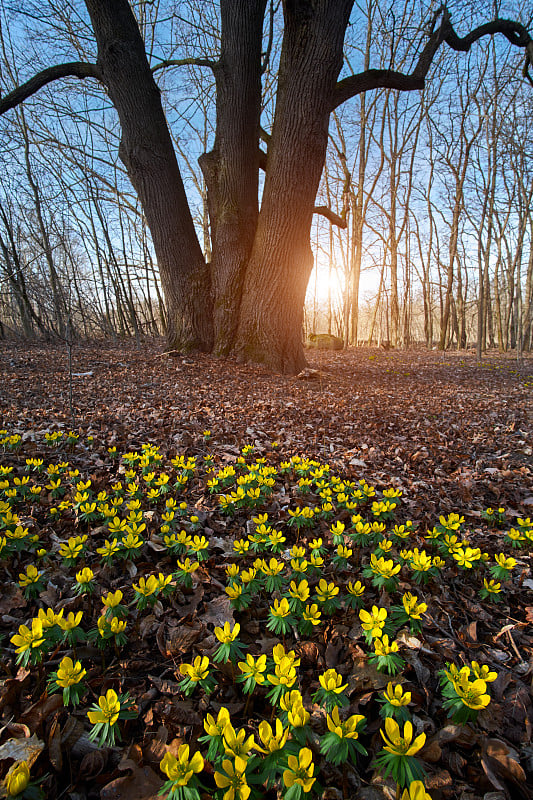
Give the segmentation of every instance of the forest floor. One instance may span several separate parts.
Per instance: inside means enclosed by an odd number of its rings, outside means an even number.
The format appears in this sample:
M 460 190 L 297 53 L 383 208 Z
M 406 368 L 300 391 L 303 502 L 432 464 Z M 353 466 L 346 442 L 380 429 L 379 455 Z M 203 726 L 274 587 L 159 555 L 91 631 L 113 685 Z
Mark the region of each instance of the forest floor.
M 311 377 L 288 377 L 206 356 L 164 356 L 160 342 L 135 344 L 73 346 L 71 371 L 65 347 L 2 343 L 0 354 L 0 426 L 5 430 L 0 479 L 0 637 L 4 675 L 0 675 L 0 781 L 23 759 L 48 797 L 149 800 L 165 783 L 158 763 L 186 741 L 206 757 L 199 794 L 246 800 L 246 781 L 261 787 L 271 770 L 278 791 L 293 798 L 283 776 L 292 764 L 286 760 L 307 739 L 315 764 L 313 796 L 379 800 L 396 797 L 395 783 L 384 779 L 373 760 L 382 750 L 380 705 L 390 677 L 363 633 L 358 607 L 387 609 L 386 632 L 399 643 L 400 669 L 393 681 L 412 693 L 407 715 L 426 740 L 418 755 L 430 797 L 457 800 L 533 798 L 532 694 L 533 660 L 533 550 L 532 356 L 518 366 L 514 355 L 490 352 L 479 365 L 473 352 L 384 351 L 308 352 Z M 296 730 L 266 691 L 274 685 L 257 686 L 248 701 L 238 677 L 240 657 L 214 664 L 218 643 L 213 630 L 225 622 L 241 624 L 240 641 L 250 655 L 268 655 L 267 673 L 278 676 L 273 647 L 280 642 L 299 659 L 295 683 L 311 716 L 307 733 Z M 224 757 L 199 742 L 207 712 L 216 715 L 227 707 L 233 725 L 261 738 L 260 721 L 278 716 L 291 733 L 278 758 L 249 755 L 239 788 L 229 797 L 228 769 L 243 766 L 227 748 Z M 359 740 L 366 751 L 339 768 L 327 743 L 327 701 L 319 692 L 319 676 L 335 669 L 345 684 L 346 714 L 364 715 Z M 479 713 L 458 701 L 471 718 L 466 725 L 443 704 L 454 682 L 436 674 L 448 664 L 471 665 L 474 660 L 498 676 L 483 683 L 491 705 Z M 94 750 L 86 710 L 111 688 L 133 698 L 136 719 L 120 722 L 122 742 Z M 75 648 L 59 623 L 45 630 L 44 643 L 16 654 L 12 636 L 45 609 L 83 615 Z M 63 707 L 60 694 L 45 693 L 45 682 L 69 654 L 87 670 L 80 705 Z M 240 609 L 224 588 L 243 584 L 231 568 L 249 569 L 257 556 L 282 564 L 279 586 L 258 568 L 251 606 Z M 127 609 L 127 639 L 97 637 L 102 596 L 121 589 Z M 102 506 L 119 497 L 117 515 L 135 531 L 126 507 L 131 499 L 139 499 L 141 549 L 126 551 L 123 531 L 112 533 Z M 187 697 L 179 667 L 207 654 L 216 686 L 210 695 L 201 684 Z M 317 603 L 323 615 L 316 626 L 301 625 L 303 608 L 289 590 L 293 579 L 309 581 L 309 603 Z M 160 589 L 143 601 L 131 585 L 152 574 L 172 575 L 172 595 Z M 271 597 L 293 599 L 287 632 L 277 632 Z M 384 588 L 369 559 L 373 553 L 402 567 Z M 254 543 L 260 512 L 286 539 Z M 311 539 L 323 538 L 323 568 L 302 572 L 297 560 L 312 562 Z M 401 618 L 407 591 L 428 606 L 419 620 Z M 197 553 L 200 563 L 188 588 L 175 561 Z M 94 571 L 93 594 L 81 594 L 76 575 L 85 566 Z M 70 562 L 63 555 L 70 536 L 90 536 Z M 114 537 L 122 550 L 104 564 L 96 550 Z M 186 504 L 164 530 L 166 501 L 173 497 Z M 190 535 L 184 548 L 164 543 L 165 535 L 182 528 Z M 423 549 L 435 559 L 427 574 L 411 565 Z M 341 589 L 329 604 L 320 593 L 322 577 Z M 239 474 L 245 487 L 258 488 L 258 497 L 233 497 Z M 33 563 L 41 573 L 33 592 L 21 575 Z M 371 504 L 386 500 L 389 488 L 400 497 L 390 512 Z M 86 518 L 80 497 L 85 490 L 99 508 Z M 160 474 L 168 475 L 170 492 L 152 491 Z M 190 544 L 194 536 L 206 536 L 206 558 Z M 262 459 L 273 468 L 271 487 L 261 479 Z M 495 579 L 502 592 L 480 594 L 485 582 Z M 357 579 L 366 587 L 360 599 L 349 591 Z M 340 541 L 354 552 L 345 560 L 336 553 Z M 498 572 L 496 554 L 516 561 Z M 298 516 L 297 507 L 315 509 L 312 521 Z M 275 790 L 262 787 L 259 796 L 275 798 Z M 43 459 L 43 467 L 26 463 L 28 458 Z M 122 455 L 145 452 L 145 461 Z M 12 511 L 23 533 L 18 541 Z M 62 431 L 54 446 L 49 436 Z M 29 475 L 27 487 L 16 480 Z

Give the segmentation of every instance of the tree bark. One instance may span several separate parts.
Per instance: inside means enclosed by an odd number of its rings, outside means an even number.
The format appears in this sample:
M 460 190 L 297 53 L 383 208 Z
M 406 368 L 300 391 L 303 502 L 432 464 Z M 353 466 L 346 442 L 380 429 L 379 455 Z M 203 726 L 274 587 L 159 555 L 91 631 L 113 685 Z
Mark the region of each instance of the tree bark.
M 303 304 L 313 261 L 310 245 L 310 230 L 315 199 L 325 159 L 331 100 L 342 64 L 343 42 L 353 0 L 284 0 L 285 27 L 279 72 L 276 109 L 268 154 L 268 166 L 257 232 L 245 278 L 235 352 L 241 360 L 259 362 L 285 373 L 296 372 L 305 366 L 302 338 Z
M 167 339 L 171 349 L 211 351 L 213 340 L 211 306 L 210 275 L 199 244 L 161 102 L 160 92 L 152 76 L 139 28 L 127 0 L 85 0 L 99 48 L 97 64 L 121 123 L 121 139 L 119 155 L 125 165 L 130 179 L 139 197 L 151 232 L 167 306 Z
M 201 156 L 200 163 L 207 186 L 212 242 L 212 274 L 214 294 L 214 350 L 217 355 L 228 355 L 235 340 L 244 275 L 253 244 L 258 218 L 258 183 L 260 152 L 259 145 L 261 103 L 261 50 L 263 22 L 267 0 L 221 0 L 221 55 L 214 69 L 216 85 L 216 135 L 212 151 Z

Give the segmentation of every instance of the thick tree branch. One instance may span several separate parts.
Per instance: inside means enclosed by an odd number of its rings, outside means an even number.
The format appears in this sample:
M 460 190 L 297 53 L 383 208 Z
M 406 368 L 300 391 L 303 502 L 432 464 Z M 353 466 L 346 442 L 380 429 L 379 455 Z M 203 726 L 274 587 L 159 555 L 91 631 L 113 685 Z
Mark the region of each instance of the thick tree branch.
M 189 58 L 177 59 L 171 59 L 165 60 L 156 65 L 151 68 L 152 74 L 162 69 L 169 67 L 175 67 L 189 65 L 205 67 L 209 68 L 213 70 L 216 68 L 216 62 L 206 59 L 187 57 Z
M 407 91 L 423 89 L 427 75 L 436 52 L 442 43 L 446 43 L 451 49 L 460 52 L 468 52 L 473 44 L 485 36 L 501 33 L 515 46 L 524 48 L 526 57 L 523 74 L 533 84 L 529 69 L 533 64 L 533 41 L 527 29 L 520 23 L 504 19 L 497 19 L 479 26 L 463 37 L 459 37 L 452 26 L 450 13 L 446 7 L 441 7 L 433 18 L 430 27 L 431 32 L 411 74 L 406 74 L 392 70 L 381 70 L 371 69 L 348 77 L 338 82 L 333 95 L 331 107 L 332 110 L 350 98 L 367 91 L 378 88 L 389 88 Z M 438 16 L 441 16 L 440 26 L 435 27 Z
M 15 89 L 0 100 L 0 115 L 15 107 L 34 94 L 44 86 L 53 81 L 66 77 L 76 77 L 81 79 L 90 78 L 95 78 L 103 83 L 103 77 L 99 68 L 96 64 L 81 62 L 70 62 L 64 64 L 56 65 L 40 72 L 23 84 Z
M 424 88 L 424 79 L 391 70 L 381 69 L 370 69 L 365 72 L 350 76 L 338 82 L 334 93 L 332 105 L 333 110 L 350 98 L 367 91 L 379 88 L 388 88 L 402 90 L 414 90 Z
M 267 153 L 265 152 L 260 148 L 259 149 L 259 168 L 264 171 L 266 171 L 267 163 Z
M 326 206 L 315 206 L 313 210 L 314 214 L 319 214 L 323 216 L 330 221 L 330 223 L 339 227 L 340 228 L 347 229 L 347 222 L 346 218 L 338 215 Z

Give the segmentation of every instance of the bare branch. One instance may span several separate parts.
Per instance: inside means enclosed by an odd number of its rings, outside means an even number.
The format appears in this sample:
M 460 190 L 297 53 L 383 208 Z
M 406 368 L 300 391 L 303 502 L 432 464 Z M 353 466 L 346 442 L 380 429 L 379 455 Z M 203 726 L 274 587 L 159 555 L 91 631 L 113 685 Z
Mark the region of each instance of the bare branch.
M 165 60 L 156 65 L 151 68 L 152 74 L 162 69 L 170 67 L 176 67 L 188 65 L 206 67 L 214 70 L 216 67 L 216 62 L 206 59 L 189 57 L 181 59 L 171 59 Z
M 332 110 L 336 108 L 350 98 L 367 91 L 379 88 L 388 88 L 402 90 L 424 89 L 424 78 L 420 78 L 390 70 L 382 69 L 370 69 L 366 71 L 350 76 L 338 82 L 333 97 Z
M 273 0 L 271 0 L 269 14 L 269 31 L 267 47 L 266 52 L 262 55 L 264 55 L 261 68 L 262 75 L 266 70 L 269 64 L 273 41 L 274 27 L 274 15 L 275 13 Z
M 345 217 L 338 215 L 326 206 L 315 206 L 313 210 L 314 214 L 319 214 L 323 216 L 330 221 L 330 223 L 339 227 L 339 228 L 347 229 L 347 221 Z
M 522 74 L 533 84 L 529 69 L 533 64 L 533 41 L 527 29 L 520 23 L 511 20 L 497 19 L 479 26 L 463 37 L 459 37 L 452 26 L 450 13 L 446 7 L 441 7 L 433 19 L 430 26 L 431 32 L 411 74 L 406 74 L 392 70 L 381 70 L 371 69 L 348 77 L 338 82 L 332 98 L 332 110 L 350 98 L 367 91 L 378 88 L 390 88 L 406 91 L 419 90 L 424 88 L 426 78 L 437 50 L 444 41 L 451 49 L 460 52 L 468 52 L 473 44 L 483 37 L 502 33 L 512 45 L 526 49 L 526 59 Z M 442 14 L 441 24 L 435 28 L 437 15 Z
M 15 107 L 34 94 L 44 86 L 53 81 L 66 77 L 76 77 L 81 79 L 90 78 L 94 78 L 104 83 L 102 74 L 99 68 L 96 64 L 81 62 L 70 62 L 64 64 L 56 65 L 40 72 L 23 84 L 12 91 L 0 100 L 0 115 Z

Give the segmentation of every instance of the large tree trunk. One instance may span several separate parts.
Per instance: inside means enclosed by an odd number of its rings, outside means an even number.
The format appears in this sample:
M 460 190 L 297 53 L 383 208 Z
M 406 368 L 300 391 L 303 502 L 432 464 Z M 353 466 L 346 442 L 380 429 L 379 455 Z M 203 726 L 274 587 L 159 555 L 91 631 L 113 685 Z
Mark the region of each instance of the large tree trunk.
M 136 21 L 127 0 L 86 0 L 98 46 L 98 63 L 111 99 L 120 119 L 122 136 L 119 153 L 142 205 L 152 235 L 167 306 L 167 337 L 169 346 L 174 349 L 211 351 L 213 339 L 209 269 L 205 263 L 197 237 L 161 102 L 160 92 L 154 80 L 146 57 L 144 44 Z
M 221 51 L 220 58 L 214 69 L 217 92 L 216 113 L 217 117 L 215 142 L 211 152 L 203 155 L 200 160 L 207 186 L 212 242 L 212 273 L 214 296 L 214 325 L 215 333 L 214 350 L 217 355 L 227 355 L 233 346 L 237 329 L 239 308 L 245 271 L 255 237 L 258 215 L 259 138 L 261 105 L 261 55 L 262 31 L 266 0 L 221 0 Z
M 244 282 L 240 319 L 235 350 L 240 359 L 263 363 L 286 374 L 300 370 L 306 364 L 302 342 L 303 303 L 313 262 L 310 244 L 310 230 L 315 199 L 325 158 L 332 96 L 342 64 L 343 42 L 353 0 L 284 0 L 285 27 L 279 74 L 277 101 L 271 140 L 269 144 L 266 179 L 256 235 Z

